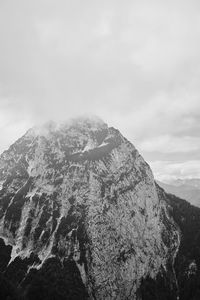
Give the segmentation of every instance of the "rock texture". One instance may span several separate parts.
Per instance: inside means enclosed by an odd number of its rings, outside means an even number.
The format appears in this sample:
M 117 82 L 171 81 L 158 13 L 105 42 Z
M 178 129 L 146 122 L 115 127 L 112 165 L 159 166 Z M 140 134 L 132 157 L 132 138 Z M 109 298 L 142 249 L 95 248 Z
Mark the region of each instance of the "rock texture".
M 132 144 L 123 137 L 118 130 L 108 126 L 98 118 L 80 118 L 61 125 L 51 122 L 41 127 L 31 129 L 0 156 L 0 234 L 1 240 L 0 267 L 5 277 L 28 299 L 74 299 L 146 299 L 152 284 L 158 281 L 163 291 L 162 299 L 179 299 L 179 291 L 175 267 L 175 261 L 179 248 L 181 235 L 180 230 L 169 211 L 170 203 L 166 199 L 165 193 L 156 186 L 150 168 Z M 191 263 L 188 272 L 194 272 L 195 266 Z

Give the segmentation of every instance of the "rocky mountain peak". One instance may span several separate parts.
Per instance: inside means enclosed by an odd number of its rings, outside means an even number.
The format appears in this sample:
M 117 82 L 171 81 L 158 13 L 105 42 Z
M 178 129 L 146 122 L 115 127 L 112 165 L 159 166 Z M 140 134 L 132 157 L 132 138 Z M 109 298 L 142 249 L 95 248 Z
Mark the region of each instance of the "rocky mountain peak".
M 67 132 L 72 129 L 83 132 L 90 131 L 100 131 L 107 128 L 108 127 L 106 123 L 98 117 L 96 116 L 90 116 L 92 115 L 87 116 L 83 115 L 83 116 L 78 117 L 67 120 L 68 121 L 56 122 L 51 120 L 41 125 L 36 126 L 28 130 L 26 134 L 28 136 L 44 136 L 46 137 L 54 133 L 54 134 L 60 131 L 68 133 Z
M 92 115 L 84 115 L 76 118 L 74 118 L 65 123 L 66 124 L 73 125 L 71 126 L 82 128 L 87 128 L 90 130 L 94 131 L 104 129 L 109 126 L 100 118 L 98 116 Z
M 171 271 L 169 281 L 170 286 L 174 288 L 174 300 L 177 293 L 174 261 L 179 245 L 179 232 L 173 220 L 169 215 L 165 196 L 157 191 L 151 169 L 132 144 L 124 138 L 118 130 L 108 126 L 102 121 L 96 118 L 86 118 L 81 117 L 59 125 L 53 122 L 36 129 L 32 129 L 0 156 L 0 180 L 1 184 L 0 197 L 0 235 L 6 245 L 11 247 L 8 263 L 8 270 L 12 269 L 17 264 L 20 270 L 22 264 L 24 270 L 16 280 L 18 284 L 24 284 L 26 290 L 30 285 L 31 278 L 37 278 L 36 274 L 41 274 L 48 263 L 53 261 L 61 272 L 69 272 L 69 277 L 74 278 L 69 284 L 75 285 L 78 281 L 82 291 L 91 299 L 138 299 L 140 287 L 142 280 L 148 277 L 154 280 L 160 272 L 166 277 L 168 265 Z M 76 299 L 81 299 L 79 294 Z

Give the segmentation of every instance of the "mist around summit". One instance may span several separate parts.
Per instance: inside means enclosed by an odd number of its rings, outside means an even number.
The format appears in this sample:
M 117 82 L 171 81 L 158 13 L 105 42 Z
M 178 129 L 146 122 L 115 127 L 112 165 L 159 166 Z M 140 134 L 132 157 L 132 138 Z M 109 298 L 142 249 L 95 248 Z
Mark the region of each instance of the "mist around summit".
M 200 63 L 200 3 L 196 0 L 163 0 L 107 1 L 53 0 L 17 1 L 0 1 L 0 300 L 189 300 L 200 300 L 200 90 L 199 85 Z
M 200 109 L 199 94 L 200 44 L 199 33 L 199 3 L 195 0 L 189 2 L 177 0 L 173 1 L 127 1 L 123 4 L 119 1 L 83 1 L 51 1 L 42 0 L 33 2 L 21 0 L 17 1 L 2 1 L 0 8 L 0 118 L 0 154 L 32 127 L 50 120 L 64 120 L 84 114 L 96 114 L 111 126 L 118 128 L 140 151 L 151 166 L 157 180 L 200 178 L 200 160 L 199 113 Z

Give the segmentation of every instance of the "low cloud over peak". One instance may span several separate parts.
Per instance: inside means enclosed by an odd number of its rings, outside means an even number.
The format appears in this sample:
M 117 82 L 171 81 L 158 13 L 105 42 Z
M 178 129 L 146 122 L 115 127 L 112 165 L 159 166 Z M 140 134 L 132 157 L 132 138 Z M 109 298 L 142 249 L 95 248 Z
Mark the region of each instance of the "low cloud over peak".
M 0 128 L 1 143 L 0 152 L 34 124 L 51 119 L 62 120 L 85 113 L 92 113 L 98 115 L 111 125 L 117 127 L 139 148 L 146 159 L 155 162 L 155 156 L 169 155 L 170 161 L 174 152 L 180 152 L 182 160 L 188 161 L 188 153 L 194 154 L 199 151 L 199 132 L 200 90 L 199 85 L 200 63 L 200 4 L 197 0 L 185 1 L 176 0 L 132 1 L 88 1 L 40 0 L 32 1 L 2 1 L 0 8 Z

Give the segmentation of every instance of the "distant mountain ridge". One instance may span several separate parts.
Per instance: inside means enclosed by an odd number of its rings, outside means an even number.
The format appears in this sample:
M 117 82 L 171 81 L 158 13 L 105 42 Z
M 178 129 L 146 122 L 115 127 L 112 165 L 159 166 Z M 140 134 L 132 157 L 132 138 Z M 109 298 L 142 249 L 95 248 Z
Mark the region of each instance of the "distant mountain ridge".
M 200 207 L 200 179 L 196 178 L 194 179 L 186 179 L 182 180 L 182 179 L 173 180 L 168 183 L 161 182 L 157 180 L 156 180 L 159 185 L 168 193 L 176 195 L 176 196 L 186 200 L 190 202 L 193 205 Z
M 175 180 L 169 180 L 168 183 L 176 186 L 181 186 L 185 185 L 193 187 L 200 189 L 200 178 L 189 178 L 181 179 L 179 178 Z

